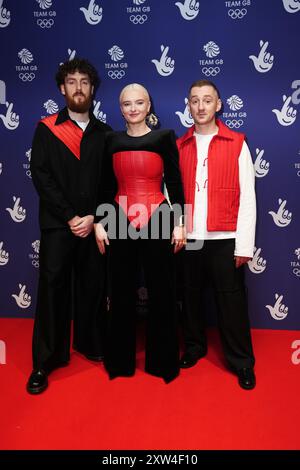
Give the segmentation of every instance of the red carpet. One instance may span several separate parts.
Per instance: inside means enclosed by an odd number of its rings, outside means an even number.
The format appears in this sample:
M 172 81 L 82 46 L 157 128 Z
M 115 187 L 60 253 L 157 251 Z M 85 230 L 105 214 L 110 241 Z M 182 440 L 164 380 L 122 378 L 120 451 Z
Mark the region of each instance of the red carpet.
M 253 339 L 257 362 L 256 368 L 257 386 L 254 391 L 244 391 L 238 386 L 237 378 L 224 367 L 218 335 L 214 329 L 209 331 L 209 354 L 193 368 L 183 371 L 177 380 L 167 385 L 160 379 L 147 375 L 143 370 L 143 351 L 138 352 L 138 365 L 135 378 L 121 378 L 109 381 L 102 365 L 95 365 L 73 352 L 69 367 L 57 370 L 50 375 L 48 391 L 38 396 L 31 396 L 26 393 L 25 386 L 31 367 L 31 346 L 32 320 L 24 319 L 0 319 L 0 339 L 6 343 L 6 365 L 0 364 L 1 400 L 0 449 L 170 449 L 300 449 L 299 427 L 300 419 L 299 393 L 300 389 L 300 366 L 292 363 L 292 341 L 300 339 L 300 331 L 285 331 L 253 330 Z

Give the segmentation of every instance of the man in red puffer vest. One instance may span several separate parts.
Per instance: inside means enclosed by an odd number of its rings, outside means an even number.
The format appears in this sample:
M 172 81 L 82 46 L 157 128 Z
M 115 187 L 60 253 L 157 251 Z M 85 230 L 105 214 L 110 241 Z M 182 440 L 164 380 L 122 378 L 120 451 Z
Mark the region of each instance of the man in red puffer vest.
M 215 84 L 207 80 L 199 80 L 192 85 L 189 92 L 189 108 L 195 124 L 177 141 L 180 157 L 180 167 L 187 209 L 187 244 L 183 257 L 184 295 L 183 322 L 185 350 L 180 362 L 182 369 L 194 366 L 200 358 L 206 355 L 207 347 L 203 307 L 202 306 L 204 286 L 208 280 L 212 283 L 218 311 L 218 321 L 224 353 L 229 367 L 237 374 L 240 386 L 245 389 L 254 389 L 256 382 L 254 371 L 254 359 L 248 314 L 243 265 L 253 258 L 256 219 L 255 178 L 251 155 L 243 134 L 231 130 L 216 117 L 222 106 L 219 92 Z

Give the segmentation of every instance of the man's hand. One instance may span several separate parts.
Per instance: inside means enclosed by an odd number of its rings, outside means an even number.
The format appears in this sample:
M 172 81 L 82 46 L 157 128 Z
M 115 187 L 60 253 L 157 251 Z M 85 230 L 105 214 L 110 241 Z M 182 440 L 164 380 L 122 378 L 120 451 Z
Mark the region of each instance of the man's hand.
M 94 216 L 90 215 L 89 215 L 82 217 L 76 216 L 69 220 L 68 223 L 73 234 L 76 236 L 83 238 L 87 237 L 91 232 L 93 229 Z
M 250 257 L 236 256 L 234 257 L 235 261 L 235 265 L 237 269 L 238 268 L 242 266 L 244 264 L 245 264 L 253 258 Z
M 101 254 L 105 254 L 105 245 L 109 245 L 109 241 L 108 236 L 106 231 L 103 227 L 101 223 L 95 223 L 94 226 L 95 236 L 98 247 Z

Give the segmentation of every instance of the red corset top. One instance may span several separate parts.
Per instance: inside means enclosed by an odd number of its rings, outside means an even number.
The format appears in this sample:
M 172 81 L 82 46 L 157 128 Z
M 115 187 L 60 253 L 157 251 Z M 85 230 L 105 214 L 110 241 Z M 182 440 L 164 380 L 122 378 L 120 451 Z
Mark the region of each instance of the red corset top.
M 136 228 L 140 228 L 146 225 L 155 210 L 166 198 L 161 191 L 162 176 L 164 168 L 162 159 L 160 155 L 156 153 L 147 151 L 141 151 L 124 151 L 113 153 L 113 166 L 118 184 L 118 191 L 115 200 L 122 208 L 131 224 Z

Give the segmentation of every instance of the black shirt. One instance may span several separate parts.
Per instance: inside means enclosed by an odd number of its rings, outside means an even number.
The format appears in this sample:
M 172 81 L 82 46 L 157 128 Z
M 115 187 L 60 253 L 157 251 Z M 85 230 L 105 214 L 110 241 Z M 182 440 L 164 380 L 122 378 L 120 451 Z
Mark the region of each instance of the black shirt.
M 111 130 L 110 126 L 98 121 L 91 111 L 89 124 L 83 134 L 80 146 L 80 161 L 62 141 L 56 137 L 46 125 L 40 122 L 37 127 L 33 140 L 31 158 L 31 168 L 32 180 L 40 198 L 39 219 L 41 229 L 66 227 L 68 221 L 77 215 L 81 217 L 87 215 L 93 215 L 96 207 L 97 191 L 99 186 L 106 132 Z M 70 119 L 67 108 L 65 108 L 59 112 L 55 125 L 58 125 Z
M 118 132 L 111 132 L 107 134 L 105 160 L 102 175 L 103 181 L 98 196 L 98 204 L 107 203 L 113 204 L 114 198 L 117 192 L 117 183 L 113 169 L 113 157 L 114 153 L 122 151 L 145 151 L 154 152 L 160 155 L 163 161 L 164 167 L 164 181 L 166 185 L 171 204 L 178 203 L 183 209 L 184 201 L 183 191 L 179 166 L 179 158 L 174 131 L 170 130 L 154 130 L 142 136 L 134 137 L 128 135 L 126 131 Z M 100 221 L 102 217 L 96 217 L 95 221 Z

